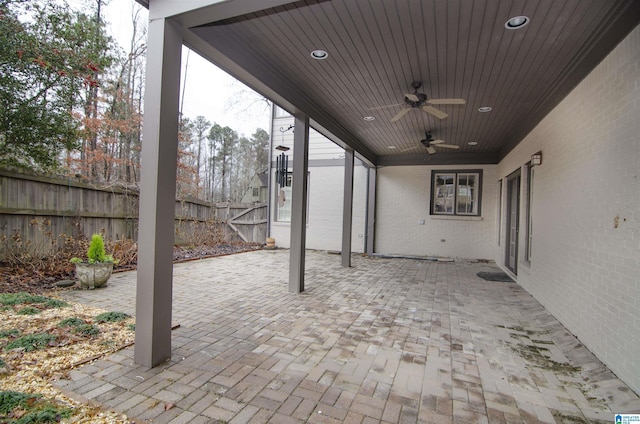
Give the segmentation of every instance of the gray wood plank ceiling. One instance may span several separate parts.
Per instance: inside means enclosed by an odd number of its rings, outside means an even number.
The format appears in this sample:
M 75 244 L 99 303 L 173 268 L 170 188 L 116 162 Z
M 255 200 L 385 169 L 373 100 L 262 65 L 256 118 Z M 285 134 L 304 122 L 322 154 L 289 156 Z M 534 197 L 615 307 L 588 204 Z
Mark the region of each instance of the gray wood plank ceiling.
M 605 57 L 640 21 L 640 0 L 338 0 L 306 0 L 190 29 L 197 35 L 330 131 L 351 136 L 356 147 L 379 164 L 411 163 L 495 163 L 503 157 Z M 430 99 L 463 98 L 466 105 L 433 105 L 449 115 L 446 119 L 439 119 L 417 107 L 395 122 L 390 120 L 409 105 L 404 103 L 405 93 L 414 93 L 413 81 L 423 82 L 419 91 Z M 441 149 L 433 156 L 419 143 L 428 129 L 436 139 L 459 146 L 459 150 Z M 517 30 L 505 29 L 505 23 L 516 15 L 529 17 L 528 24 Z M 309 53 L 320 48 L 329 54 L 325 60 L 314 60 Z M 492 107 L 491 112 L 481 113 L 480 107 Z M 364 121 L 369 115 L 374 121 Z

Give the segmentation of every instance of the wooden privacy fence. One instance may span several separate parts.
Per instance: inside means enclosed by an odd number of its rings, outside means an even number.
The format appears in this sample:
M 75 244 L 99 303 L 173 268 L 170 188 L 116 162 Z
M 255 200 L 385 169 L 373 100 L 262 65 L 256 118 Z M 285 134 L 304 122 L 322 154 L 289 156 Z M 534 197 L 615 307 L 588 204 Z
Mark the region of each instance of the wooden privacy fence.
M 96 187 L 72 177 L 64 179 L 17 173 L 0 169 L 0 239 L 8 241 L 19 236 L 21 244 L 28 243 L 40 252 L 48 253 L 61 245 L 61 240 L 51 242 L 61 235 L 77 237 L 103 231 L 106 238 L 111 240 L 128 239 L 137 240 L 138 224 L 138 192 L 124 187 Z M 227 234 L 237 240 L 262 243 L 266 242 L 267 220 L 267 204 L 213 204 L 192 199 L 175 201 L 175 243 L 180 244 L 196 239 L 212 225 L 220 225 L 220 221 L 227 224 Z M 0 243 L 0 261 L 3 256 L 6 243 Z

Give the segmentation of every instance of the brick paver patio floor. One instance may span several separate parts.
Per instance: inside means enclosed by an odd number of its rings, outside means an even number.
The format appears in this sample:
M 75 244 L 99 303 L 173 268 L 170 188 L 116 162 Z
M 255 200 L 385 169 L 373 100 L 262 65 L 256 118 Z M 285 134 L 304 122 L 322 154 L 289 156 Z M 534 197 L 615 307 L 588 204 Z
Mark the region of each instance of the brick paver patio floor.
M 460 260 L 450 263 L 410 259 L 388 259 L 353 256 L 353 268 L 341 268 L 339 256 L 309 250 L 306 261 L 306 291 L 301 294 L 288 293 L 288 251 L 259 251 L 174 265 L 173 322 L 181 325 L 173 333 L 173 357 L 166 363 L 151 370 L 133 364 L 133 346 L 70 372 L 69 379 L 56 382 L 61 388 L 135 418 L 156 423 L 514 423 L 613 423 L 613 413 L 640 412 L 640 399 L 577 340 L 533 298 L 515 283 L 485 281 L 476 275 L 479 271 L 497 271 L 494 265 Z M 115 273 L 106 289 L 65 292 L 66 299 L 134 314 L 136 272 Z

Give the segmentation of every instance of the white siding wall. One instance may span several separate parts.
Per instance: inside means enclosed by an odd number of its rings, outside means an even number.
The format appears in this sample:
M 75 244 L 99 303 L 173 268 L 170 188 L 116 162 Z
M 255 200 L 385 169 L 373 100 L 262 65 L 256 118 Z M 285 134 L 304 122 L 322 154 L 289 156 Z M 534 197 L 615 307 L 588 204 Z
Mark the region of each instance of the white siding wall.
M 342 226 L 344 167 L 344 150 L 312 129 L 309 136 L 309 212 L 306 237 L 306 247 L 310 249 L 327 250 L 342 250 Z M 356 158 L 354 170 L 354 184 L 352 230 L 352 252 L 364 252 L 364 244 L 367 170 Z M 284 145 L 290 148 L 288 152 L 290 169 L 292 167 L 293 149 L 293 134 L 291 130 L 283 133 L 280 128 L 286 129 L 293 121 L 292 117 L 274 118 L 273 131 L 273 146 Z M 272 207 L 270 237 L 275 238 L 277 247 L 287 248 L 290 246 L 290 223 L 274 222 L 275 208 Z M 273 205 L 275 197 L 275 182 L 274 180 L 270 199 Z M 313 166 L 314 161 L 322 161 L 323 166 Z M 281 151 L 273 150 L 274 157 L 280 155 Z M 274 170 L 272 167 L 271 171 L 273 179 Z M 325 166 L 333 163 L 333 166 Z
M 498 195 L 498 184 L 494 166 L 407 166 L 383 167 L 378 170 L 375 253 L 486 259 L 495 258 L 496 232 L 496 206 Z M 433 169 L 446 170 L 483 169 L 482 217 L 453 217 L 433 216 L 429 215 L 430 201 L 431 173 Z M 419 224 L 423 219 L 425 224 Z
M 595 354 L 636 391 L 640 392 L 640 270 L 640 28 L 636 28 L 606 59 L 499 164 L 498 177 L 504 177 L 530 160 L 531 153 L 542 150 L 543 164 L 535 168 L 532 211 L 533 223 L 532 259 L 530 265 L 523 261 L 524 237 L 520 238 L 520 259 L 517 282 L 533 295 Z M 523 212 L 519 234 L 524 235 L 525 217 Z

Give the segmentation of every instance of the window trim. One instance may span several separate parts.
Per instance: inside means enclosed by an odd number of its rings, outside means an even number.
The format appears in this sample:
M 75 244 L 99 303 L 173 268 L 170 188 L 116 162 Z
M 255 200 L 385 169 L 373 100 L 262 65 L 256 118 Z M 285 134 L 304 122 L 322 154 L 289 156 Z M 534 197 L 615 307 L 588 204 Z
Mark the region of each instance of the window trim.
M 430 202 L 430 215 L 434 217 L 450 217 L 469 218 L 482 217 L 482 203 L 483 171 L 482 169 L 433 169 L 431 173 Z M 476 213 L 470 214 L 457 212 L 457 202 L 459 178 L 460 174 L 478 174 L 477 197 L 477 209 Z M 454 174 L 455 183 L 453 204 L 453 213 L 443 213 L 435 211 L 435 206 L 436 176 L 439 174 Z
M 526 165 L 526 174 L 527 178 L 526 185 L 527 193 L 526 202 L 527 200 L 526 209 L 526 232 L 525 255 L 524 259 L 528 263 L 530 263 L 532 259 L 533 224 L 532 209 L 532 204 L 534 185 L 533 187 L 534 179 L 534 169 L 532 164 L 529 161 Z

